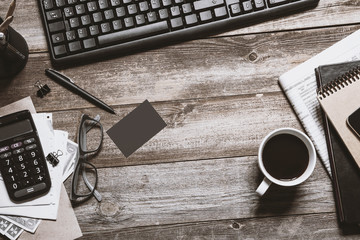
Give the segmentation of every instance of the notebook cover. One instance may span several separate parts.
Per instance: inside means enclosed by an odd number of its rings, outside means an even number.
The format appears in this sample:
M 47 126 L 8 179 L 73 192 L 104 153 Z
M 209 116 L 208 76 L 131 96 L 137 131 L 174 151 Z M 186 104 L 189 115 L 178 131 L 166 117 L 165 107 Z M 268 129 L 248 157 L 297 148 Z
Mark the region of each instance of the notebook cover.
M 325 113 L 322 111 L 323 115 L 325 134 L 329 152 L 329 157 L 333 180 L 333 184 L 336 206 L 337 208 L 339 221 L 344 224 L 351 224 L 360 223 L 360 188 L 353 186 L 360 186 L 360 172 L 356 163 L 330 121 L 328 119 Z M 352 62 L 320 66 L 315 70 L 318 87 L 324 86 L 354 67 L 360 65 L 360 61 L 356 61 Z

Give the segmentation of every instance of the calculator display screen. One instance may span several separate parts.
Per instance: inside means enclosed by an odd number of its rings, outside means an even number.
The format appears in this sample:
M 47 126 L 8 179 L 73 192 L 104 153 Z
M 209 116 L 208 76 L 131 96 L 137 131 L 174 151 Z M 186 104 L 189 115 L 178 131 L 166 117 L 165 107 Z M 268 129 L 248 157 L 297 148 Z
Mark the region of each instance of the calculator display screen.
M 16 137 L 20 135 L 32 132 L 33 130 L 31 123 L 29 119 L 27 119 L 17 122 L 4 126 L 0 127 L 0 141 L 2 141 L 7 140 L 7 139 Z

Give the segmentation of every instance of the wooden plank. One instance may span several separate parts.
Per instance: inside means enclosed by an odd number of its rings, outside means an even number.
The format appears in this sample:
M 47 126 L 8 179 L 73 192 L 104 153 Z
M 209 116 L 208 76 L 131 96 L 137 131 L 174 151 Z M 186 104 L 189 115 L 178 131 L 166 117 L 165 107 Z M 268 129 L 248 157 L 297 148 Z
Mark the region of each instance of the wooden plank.
M 338 226 L 335 213 L 326 213 L 324 214 L 317 214 L 277 217 L 258 218 L 215 221 L 159 226 L 144 227 L 142 228 L 133 228 L 120 230 L 102 231 L 94 231 L 84 232 L 84 239 L 98 239 L 102 238 L 109 239 L 144 240 L 155 239 L 159 240 L 170 239 L 215 239 L 219 240 L 226 239 L 274 239 L 278 240 L 299 239 L 358 239 L 357 235 L 351 234 L 345 235 Z
M 194 41 L 120 58 L 72 68 L 62 71 L 67 75 L 73 78 L 76 83 L 104 101 L 111 105 L 136 104 L 148 99 L 152 101 L 167 101 L 261 93 L 279 91 L 278 77 L 283 73 L 315 55 L 358 29 L 355 25 L 336 28 L 265 34 L 218 38 Z M 33 100 L 38 111 L 55 111 L 69 109 L 89 108 L 93 105 L 54 82 L 45 76 L 44 69 L 50 67 L 48 54 L 32 54 L 26 67 L 9 85 L 0 88 L 0 103 L 4 105 L 29 95 L 33 96 Z M 35 97 L 36 89 L 33 85 L 38 80 L 48 84 L 53 91 L 43 99 Z M 200 52 L 205 57 L 198 57 Z
M 282 93 L 275 93 L 197 100 L 178 102 L 155 103 L 154 106 L 168 126 L 128 158 L 125 158 L 108 136 L 104 133 L 103 149 L 93 162 L 100 167 L 106 167 L 145 164 L 161 162 L 169 162 L 251 155 L 256 155 L 258 146 L 265 135 L 274 129 L 282 127 L 288 127 L 301 128 L 290 106 Z M 63 111 L 53 113 L 54 128 L 69 131 L 69 139 L 75 139 L 77 127 L 82 112 L 93 116 L 101 112 L 101 121 L 106 131 L 136 107 L 136 105 L 117 107 L 114 111 L 119 112 L 118 116 L 102 112 L 97 108 L 86 109 L 79 111 Z
M 93 198 L 87 202 L 75 208 L 75 212 L 79 221 L 82 231 L 87 232 L 105 231 L 107 232 L 134 227 L 151 226 L 230 219 L 247 219 L 256 217 L 293 215 L 317 213 L 335 213 L 331 183 L 322 166 L 318 163 L 312 176 L 302 184 L 296 187 L 286 188 L 273 185 L 262 199 L 254 191 L 262 179 L 257 163 L 257 157 L 242 157 L 240 158 L 232 158 L 147 165 L 115 168 L 103 168 L 98 170 L 99 178 L 98 189 L 104 199 L 99 203 Z M 71 181 L 67 181 L 67 189 L 69 190 Z
M 345 25 L 358 23 L 358 15 L 359 7 L 356 1 L 346 0 L 321 0 L 317 8 L 293 15 L 268 22 L 259 24 L 248 28 L 239 29 L 234 31 L 228 32 L 222 35 L 248 34 L 266 32 L 290 30 L 308 28 L 315 28 L 320 27 Z M 34 0 L 30 1 L 19 1 L 18 5 L 15 12 L 15 19 L 13 25 L 13 27 L 21 33 L 27 40 L 32 52 L 45 51 L 47 47 L 39 11 L 38 0 Z

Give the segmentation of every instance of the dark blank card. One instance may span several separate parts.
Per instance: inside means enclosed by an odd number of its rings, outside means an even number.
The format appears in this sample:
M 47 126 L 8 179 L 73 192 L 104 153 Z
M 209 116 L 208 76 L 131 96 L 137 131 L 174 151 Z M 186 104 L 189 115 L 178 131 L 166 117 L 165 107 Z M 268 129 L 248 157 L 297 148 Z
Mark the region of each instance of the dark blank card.
M 112 140 L 125 156 L 128 157 L 149 140 L 164 128 L 166 124 L 149 102 L 146 100 L 136 108 L 112 127 L 106 132 Z

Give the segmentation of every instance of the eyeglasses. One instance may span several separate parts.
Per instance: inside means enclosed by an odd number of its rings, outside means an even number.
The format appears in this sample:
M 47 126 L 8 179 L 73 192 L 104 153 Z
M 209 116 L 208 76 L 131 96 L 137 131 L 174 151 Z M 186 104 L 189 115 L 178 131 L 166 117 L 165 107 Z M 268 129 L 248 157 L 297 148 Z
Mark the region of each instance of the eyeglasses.
M 78 132 L 78 157 L 75 163 L 75 167 L 74 172 L 72 177 L 71 188 L 70 200 L 74 203 L 82 202 L 88 199 L 93 195 L 100 203 L 101 197 L 100 193 L 96 189 L 98 180 L 98 176 L 96 167 L 91 163 L 87 161 L 88 158 L 96 156 L 98 154 L 102 144 L 103 138 L 103 127 L 99 121 L 101 117 L 97 116 L 94 119 L 85 114 L 82 114 L 80 124 Z

